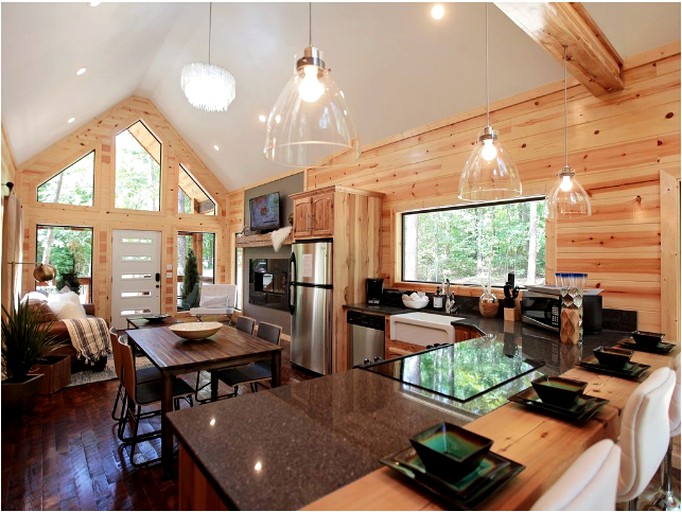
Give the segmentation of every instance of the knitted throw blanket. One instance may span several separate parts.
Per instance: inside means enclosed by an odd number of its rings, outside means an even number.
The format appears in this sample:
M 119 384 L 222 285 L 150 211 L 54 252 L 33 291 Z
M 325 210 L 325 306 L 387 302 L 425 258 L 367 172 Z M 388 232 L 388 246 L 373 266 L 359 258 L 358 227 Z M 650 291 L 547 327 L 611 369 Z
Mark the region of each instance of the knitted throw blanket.
M 73 347 L 78 353 L 77 358 L 84 360 L 87 364 L 92 365 L 97 361 L 107 354 L 111 352 L 109 334 L 106 323 L 102 318 L 86 318 L 84 319 L 63 319 L 69 333 Z

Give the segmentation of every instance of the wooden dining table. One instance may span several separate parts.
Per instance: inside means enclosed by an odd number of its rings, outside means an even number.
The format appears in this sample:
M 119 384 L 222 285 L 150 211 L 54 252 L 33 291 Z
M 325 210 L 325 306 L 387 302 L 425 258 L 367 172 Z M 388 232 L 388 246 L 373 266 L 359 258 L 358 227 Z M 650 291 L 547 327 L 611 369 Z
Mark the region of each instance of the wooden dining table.
M 173 378 L 183 374 L 201 371 L 211 370 L 240 365 L 270 358 L 272 377 L 272 388 L 281 385 L 281 347 L 228 326 L 223 326 L 218 332 L 207 338 L 196 340 L 186 340 L 178 336 L 166 327 L 126 330 L 130 339 L 149 359 L 161 371 L 163 386 L 161 405 L 162 414 L 161 425 L 162 463 L 166 477 L 172 477 L 173 447 L 173 434 L 165 415 L 173 411 Z

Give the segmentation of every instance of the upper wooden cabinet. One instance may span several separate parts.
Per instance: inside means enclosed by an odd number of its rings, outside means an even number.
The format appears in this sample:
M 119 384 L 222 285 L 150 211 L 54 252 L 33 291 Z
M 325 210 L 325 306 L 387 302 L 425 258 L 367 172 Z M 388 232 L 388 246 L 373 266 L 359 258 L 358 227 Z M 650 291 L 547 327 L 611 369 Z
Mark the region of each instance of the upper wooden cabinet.
M 309 192 L 290 196 L 294 204 L 294 225 L 293 234 L 296 239 L 311 238 L 332 237 L 334 226 L 334 191 L 319 192 L 309 196 Z

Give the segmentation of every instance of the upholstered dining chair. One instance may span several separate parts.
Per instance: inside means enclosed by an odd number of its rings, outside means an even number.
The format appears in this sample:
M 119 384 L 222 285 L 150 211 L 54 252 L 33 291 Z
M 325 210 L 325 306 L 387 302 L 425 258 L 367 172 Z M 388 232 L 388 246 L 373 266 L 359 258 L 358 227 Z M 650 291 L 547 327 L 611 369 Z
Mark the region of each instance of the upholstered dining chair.
M 158 381 L 143 383 L 138 383 L 135 368 L 134 356 L 132 347 L 126 343 L 122 343 L 119 337 L 116 341 L 121 359 L 124 388 L 126 392 L 126 417 L 125 422 L 130 428 L 131 433 L 129 437 L 125 437 L 121 449 L 127 446 L 131 447 L 129 455 L 130 461 L 133 466 L 145 466 L 159 460 L 161 457 L 139 463 L 135 459 L 135 452 L 137 445 L 141 442 L 160 437 L 161 433 L 159 429 L 139 434 L 139 427 L 140 419 L 154 415 L 160 415 L 160 409 L 156 409 L 150 412 L 143 414 L 142 410 L 143 406 L 147 406 L 160 402 L 162 397 L 162 383 Z M 191 406 L 194 389 L 181 379 L 173 379 L 173 386 L 174 408 L 178 410 L 180 399 L 185 398 Z
M 588 510 L 592 511 L 603 510 L 615 510 L 621 453 L 620 449 L 611 439 L 604 439 L 594 444 L 579 456 L 550 488 L 536 501 L 530 510 Z
M 256 320 L 250 317 L 244 316 L 242 315 L 237 318 L 235 327 L 239 330 L 247 333 L 253 335 L 255 330 Z
M 646 503 L 642 503 L 643 510 L 680 510 L 680 496 L 675 494 L 675 490 L 672 484 L 672 474 L 673 468 L 672 464 L 673 438 L 680 435 L 681 431 L 682 397 L 682 383 L 680 375 L 680 354 L 678 354 L 671 367 L 675 371 L 676 377 L 676 381 L 672 395 L 669 414 L 670 439 L 665 457 L 660 469 L 661 477 L 661 487 L 652 495 L 647 497 Z
M 622 415 L 619 443 L 622 451 L 622 455 L 617 496 L 617 502 L 627 502 L 627 510 L 635 510 L 638 498 L 656 473 L 667 451 L 670 431 L 668 414 L 676 376 L 670 368 L 659 368 L 634 390 L 627 402 Z
M 238 395 L 238 385 L 249 384 L 252 392 L 257 392 L 257 385 L 269 381 L 272 377 L 271 367 L 269 361 L 257 361 L 250 364 L 243 366 L 224 369 L 216 371 L 218 379 L 233 388 L 233 392 L 227 396 L 232 397 Z M 259 322 L 256 336 L 266 341 L 280 346 L 282 326 L 275 325 L 265 322 Z

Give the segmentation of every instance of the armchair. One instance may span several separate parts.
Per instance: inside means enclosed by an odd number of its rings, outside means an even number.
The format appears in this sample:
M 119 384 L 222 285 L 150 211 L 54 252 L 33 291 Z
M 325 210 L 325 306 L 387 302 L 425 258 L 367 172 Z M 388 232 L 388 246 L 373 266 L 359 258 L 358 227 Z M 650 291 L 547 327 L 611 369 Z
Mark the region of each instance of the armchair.
M 228 316 L 233 313 L 236 301 L 237 290 L 237 286 L 233 284 L 202 284 L 200 291 L 200 302 L 198 307 L 190 308 L 190 314 L 199 318 L 206 315 L 224 315 Z

